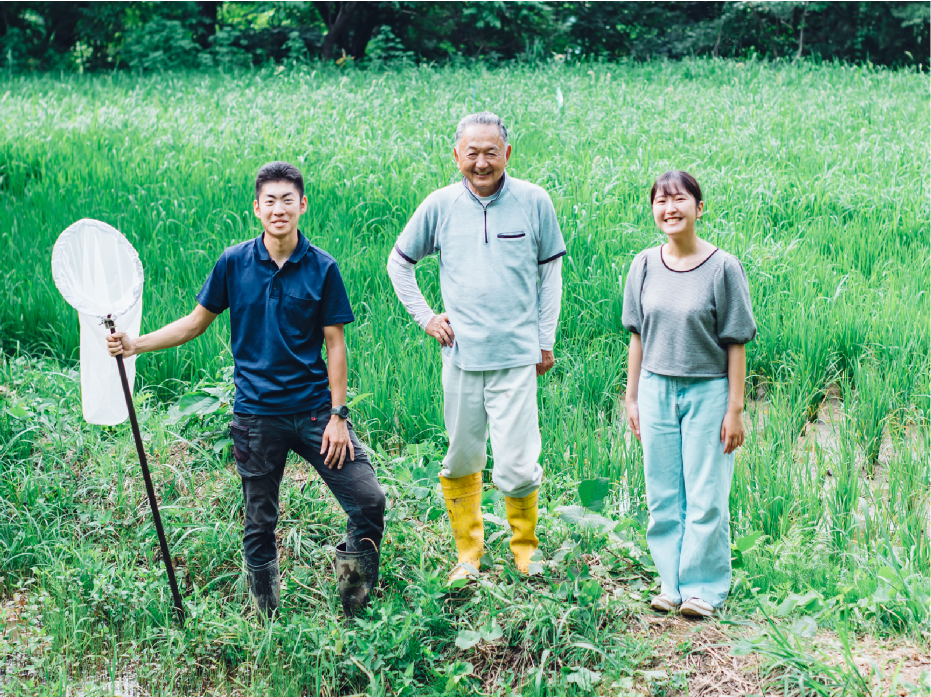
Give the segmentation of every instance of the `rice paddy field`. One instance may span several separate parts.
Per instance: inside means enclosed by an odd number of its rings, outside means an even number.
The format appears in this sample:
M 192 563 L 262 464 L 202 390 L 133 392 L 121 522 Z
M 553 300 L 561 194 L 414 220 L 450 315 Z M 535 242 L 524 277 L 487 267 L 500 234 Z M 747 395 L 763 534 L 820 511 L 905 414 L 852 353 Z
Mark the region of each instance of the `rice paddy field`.
M 0 695 L 900 695 L 929 693 L 929 173 L 928 77 L 923 73 L 834 65 L 693 60 L 676 63 L 413 66 L 373 70 L 299 65 L 242 73 L 0 77 L 0 342 Z M 51 282 L 50 251 L 59 233 L 80 217 L 98 218 L 119 228 L 139 251 L 146 273 L 143 331 L 151 331 L 193 309 L 196 294 L 223 249 L 261 232 L 251 209 L 255 171 L 273 158 L 291 161 L 305 173 L 309 206 L 300 229 L 339 262 L 358 320 L 348 328 L 352 404 L 390 500 L 380 592 L 365 616 L 347 621 L 339 611 L 330 564 L 345 518 L 310 467 L 294 458 L 283 485 L 279 539 L 284 579 L 282 618 L 263 627 L 248 607 L 241 567 L 241 491 L 227 440 L 232 362 L 225 316 L 191 345 L 139 358 L 136 403 L 189 619 L 183 629 L 172 623 L 170 598 L 128 425 L 102 429 L 82 422 L 77 368 L 78 319 Z M 409 216 L 428 193 L 455 180 L 451 135 L 461 115 L 484 108 L 500 113 L 512 132 L 511 174 L 535 182 L 551 193 L 568 248 L 555 368 L 539 381 L 544 465 L 540 573 L 524 579 L 513 570 L 502 501 L 489 484 L 484 501 L 488 572 L 469 590 L 448 594 L 443 583 L 455 553 L 436 479 L 445 446 L 438 346 L 409 320 L 384 271 L 387 255 Z M 623 405 L 628 336 L 621 324 L 621 288 L 634 254 L 661 241 L 650 216 L 648 193 L 654 177 L 672 168 L 690 170 L 702 184 L 707 208 L 699 234 L 739 257 L 748 271 L 759 335 L 748 348 L 748 438 L 737 457 L 731 501 L 734 583 L 730 600 L 713 621 L 697 624 L 653 614 L 646 603 L 658 585 L 644 539 L 646 519 L 641 452 L 627 431 Z M 418 279 L 429 301 L 439 310 L 438 266 L 433 259 L 418 265 Z

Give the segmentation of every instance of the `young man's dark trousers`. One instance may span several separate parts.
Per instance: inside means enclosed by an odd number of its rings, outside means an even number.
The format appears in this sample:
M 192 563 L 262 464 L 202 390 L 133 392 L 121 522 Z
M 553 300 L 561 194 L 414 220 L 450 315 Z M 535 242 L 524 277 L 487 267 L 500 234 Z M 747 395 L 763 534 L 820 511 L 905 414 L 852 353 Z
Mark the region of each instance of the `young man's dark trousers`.
M 384 530 L 385 497 L 369 459 L 350 424 L 349 431 L 354 450 L 354 459 L 350 462 L 348 451 L 342 468 L 329 468 L 320 453 L 324 431 L 330 420 L 329 408 L 318 411 L 279 416 L 235 414 L 231 428 L 237 469 L 242 478 L 245 506 L 244 554 L 247 566 L 260 569 L 277 559 L 275 533 L 279 512 L 279 491 L 288 452 L 292 450 L 311 464 L 332 492 L 348 516 L 345 549 L 350 552 L 366 548 L 370 539 L 376 549 L 380 547 Z

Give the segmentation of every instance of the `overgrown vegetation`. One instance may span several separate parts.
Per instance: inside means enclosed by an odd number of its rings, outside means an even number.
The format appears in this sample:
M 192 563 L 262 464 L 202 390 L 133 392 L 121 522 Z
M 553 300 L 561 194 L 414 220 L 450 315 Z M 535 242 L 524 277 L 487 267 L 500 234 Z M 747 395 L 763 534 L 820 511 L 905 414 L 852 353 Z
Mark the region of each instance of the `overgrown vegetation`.
M 319 59 L 371 64 L 472 59 L 542 61 L 554 55 L 576 60 L 675 58 L 702 56 L 747 58 L 836 60 L 891 66 L 928 66 L 931 15 L 927 3 L 917 2 L 536 2 L 333 2 L 201 2 L 8 2 L 0 5 L 0 60 L 9 72 L 42 70 L 95 71 L 127 68 L 142 72 L 213 66 L 228 69 L 238 66 Z
M 69 685 L 131 671 L 150 694 L 443 694 L 677 694 L 690 674 L 658 659 L 663 638 L 649 631 L 644 603 L 655 583 L 643 538 L 646 522 L 640 454 L 622 415 L 627 336 L 620 324 L 620 296 L 627 265 L 637 251 L 658 241 L 645 199 L 654 176 L 671 167 L 690 169 L 700 180 L 708 202 L 701 235 L 739 256 L 747 267 L 760 335 L 749 347 L 751 437 L 738 455 L 731 504 L 736 583 L 723 620 L 770 627 L 745 636 L 742 649 L 766 660 L 766 679 L 788 694 L 876 694 L 866 668 L 814 658 L 808 642 L 817 630 L 928 642 L 929 495 L 928 158 L 926 79 L 915 71 L 694 59 L 671 63 L 356 70 L 312 66 L 241 73 L 8 79 L 0 101 L 0 242 L 7 299 L 0 310 L 4 355 L 0 393 L 0 598 L 14 606 L 0 643 L 7 668 L 0 689 L 11 694 L 59 694 Z M 56 235 L 79 217 L 99 217 L 123 231 L 141 254 L 146 273 L 143 332 L 189 311 L 199 288 L 223 247 L 259 233 L 250 209 L 252 176 L 260 164 L 279 157 L 303 167 L 310 203 L 302 231 L 339 260 L 358 319 L 348 330 L 353 405 L 391 497 L 382 597 L 359 622 L 340 618 L 328 564 L 344 520 L 333 503 L 295 460 L 282 496 L 286 615 L 264 630 L 247 614 L 240 572 L 241 494 L 226 439 L 230 389 L 226 321 L 186 348 L 140 357 L 137 399 L 171 544 L 193 619 L 184 631 L 175 629 L 128 428 L 94 428 L 81 422 L 76 374 L 77 319 L 53 287 L 48 261 Z M 454 179 L 450 135 L 460 115 L 485 107 L 501 113 L 514 134 L 510 171 L 550 190 L 568 245 L 555 369 L 540 384 L 545 479 L 541 573 L 526 582 L 512 576 L 500 503 L 489 490 L 485 507 L 492 571 L 486 583 L 460 595 L 442 593 L 452 545 L 435 477 L 444 444 L 437 346 L 406 317 L 383 270 L 388 250 L 424 195 Z M 440 307 L 436 262 L 417 265 L 427 298 Z
M 688 685 L 689 671 L 661 661 L 666 638 L 651 631 L 644 604 L 659 584 L 646 549 L 642 492 L 605 477 L 583 481 L 551 465 L 541 504 L 541 561 L 528 581 L 512 567 L 502 497 L 489 488 L 483 501 L 489 571 L 479 585 L 452 594 L 443 586 L 453 548 L 436 479 L 443 447 L 432 441 L 387 449 L 377 442 L 372 453 L 390 500 L 381 592 L 362 619 L 344 620 L 333 587 L 331 560 L 345 517 L 306 464 L 293 458 L 283 488 L 279 541 L 285 578 L 283 618 L 264 629 L 252 617 L 241 572 L 241 492 L 224 433 L 228 403 L 183 400 L 168 412 L 151 393 L 137 394 L 136 401 L 189 620 L 183 631 L 173 623 L 170 598 L 128 428 L 94 428 L 81 420 L 78 373 L 52 359 L 5 358 L 0 406 L 0 533 L 5 629 L 0 636 L 0 691 L 9 695 L 106 694 L 131 687 L 150 695 L 202 694 L 373 695 L 494 694 L 500 695 L 679 694 Z M 922 440 L 908 465 L 890 464 L 889 481 L 916 484 L 903 507 L 877 483 L 870 483 L 872 518 L 851 524 L 851 543 L 837 555 L 824 507 L 818 529 L 795 525 L 782 537 L 737 533 L 734 544 L 735 589 L 720 619 L 735 624 L 772 619 L 771 629 L 732 636 L 740 652 L 760 654 L 773 662 L 766 683 L 774 691 L 785 680 L 820 688 L 803 694 L 880 695 L 884 687 L 872 690 L 876 670 L 818 660 L 809 642 L 819 626 L 854 636 L 862 632 L 927 641 L 927 547 L 903 547 L 896 525 L 924 524 L 927 509 L 928 445 Z M 739 474 L 735 495 L 753 479 L 745 466 Z M 747 513 L 738 503 L 733 512 L 737 526 Z M 750 441 L 766 446 L 766 436 L 757 432 Z M 687 637 L 674 650 L 689 655 Z M 921 685 L 896 683 L 921 695 Z

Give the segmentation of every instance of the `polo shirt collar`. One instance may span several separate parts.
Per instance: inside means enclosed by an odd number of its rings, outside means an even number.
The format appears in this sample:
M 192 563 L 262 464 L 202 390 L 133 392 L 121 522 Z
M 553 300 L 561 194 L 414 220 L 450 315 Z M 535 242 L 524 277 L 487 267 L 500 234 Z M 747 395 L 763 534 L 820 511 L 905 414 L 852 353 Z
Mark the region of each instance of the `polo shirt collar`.
M 296 247 L 287 261 L 293 263 L 298 263 L 308 251 L 310 244 L 306 237 L 298 229 L 298 242 Z M 268 251 L 264 244 L 264 229 L 263 233 L 256 238 L 254 244 L 254 249 L 255 253 L 260 260 L 267 261 L 271 261 Z

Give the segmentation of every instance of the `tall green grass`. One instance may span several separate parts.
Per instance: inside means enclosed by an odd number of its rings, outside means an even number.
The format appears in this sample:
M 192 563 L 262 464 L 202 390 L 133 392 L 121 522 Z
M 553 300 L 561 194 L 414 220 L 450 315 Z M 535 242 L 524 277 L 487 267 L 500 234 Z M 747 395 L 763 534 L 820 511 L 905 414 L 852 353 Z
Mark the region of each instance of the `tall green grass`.
M 541 384 L 545 458 L 551 467 L 570 467 L 579 477 L 621 472 L 626 461 L 617 447 L 618 401 L 626 381 L 626 334 L 620 323 L 621 289 L 632 255 L 659 241 L 645 197 L 654 176 L 669 168 L 688 168 L 703 184 L 707 206 L 701 234 L 741 258 L 748 272 L 760 334 L 749 347 L 750 384 L 783 405 L 784 422 L 766 438 L 783 448 L 816 414 L 828 384 L 839 380 L 851 389 L 855 437 L 874 468 L 884 430 L 928 420 L 928 108 L 925 75 L 845 66 L 700 60 L 680 62 L 453 68 L 429 65 L 394 71 L 302 67 L 236 75 L 170 74 L 158 76 L 24 77 L 6 81 L 0 104 L 0 244 L 7 301 L 0 308 L 0 337 L 8 348 L 15 340 L 65 358 L 76 357 L 77 319 L 50 281 L 49 250 L 59 232 L 81 216 L 99 217 L 121 229 L 139 250 L 146 272 L 144 332 L 191 311 L 197 292 L 223 248 L 260 232 L 251 210 L 253 173 L 268 159 L 289 159 L 305 171 L 310 206 L 301 228 L 339 260 L 358 319 L 349 331 L 352 389 L 372 395 L 358 404 L 358 413 L 376 439 L 388 443 L 443 439 L 438 346 L 411 323 L 395 297 L 383 266 L 390 248 L 414 209 L 429 192 L 456 179 L 449 140 L 457 120 L 472 109 L 494 109 L 510 124 L 514 150 L 510 172 L 543 185 L 552 195 L 568 247 L 556 367 Z M 140 378 L 166 395 L 231 363 L 226 317 L 193 344 L 139 359 Z M 768 488 L 769 534 L 785 526 L 800 503 Z M 419 280 L 433 306 L 440 309 L 437 263 L 431 260 L 418 265 Z M 772 485 L 791 488 L 791 453 L 780 470 Z
M 151 661 L 146 685 L 161 685 L 178 665 L 187 688 L 220 684 L 287 693 L 425 694 L 474 687 L 453 644 L 459 631 L 497 622 L 528 662 L 515 665 L 513 683 L 526 694 L 573 694 L 570 672 L 582 666 L 626 679 L 645 666 L 649 642 L 626 638 L 627 609 L 593 610 L 587 598 L 594 591 L 573 546 L 594 546 L 592 535 L 555 525 L 542 533 L 546 555 L 568 555 L 541 607 L 519 589 L 484 591 L 466 623 L 436 595 L 448 544 L 430 467 L 444 447 L 438 346 L 408 320 L 383 269 L 391 244 L 427 193 L 456 179 L 450 140 L 457 120 L 468 111 L 490 108 L 506 118 L 514 147 L 510 172 L 546 187 L 554 201 L 568 247 L 556 366 L 539 384 L 548 500 L 545 519 L 557 519 L 556 503 L 573 503 L 578 480 L 606 476 L 615 487 L 608 513 L 620 522 L 618 543 L 629 558 L 614 571 L 648 580 L 641 456 L 622 415 L 628 338 L 620 323 L 621 291 L 632 256 L 659 240 L 646 199 L 653 178 L 670 167 L 691 170 L 702 184 L 707 206 L 701 234 L 744 261 L 760 333 L 749 347 L 749 438 L 737 458 L 731 504 L 733 536 L 760 542 L 738 551 L 734 603 L 752 600 L 772 609 L 800 594 L 815 593 L 818 623 L 847 622 L 864 631 L 916 634 L 927 624 L 929 467 L 928 120 L 926 75 L 847 66 L 699 60 L 676 63 L 439 67 L 363 71 L 307 67 L 239 74 L 14 78 L 0 82 L 0 277 L 8 291 L 0 308 L 0 340 L 9 356 L 20 346 L 55 357 L 46 376 L 21 359 L 4 361 L 0 399 L 0 576 L 4 595 L 33 582 L 47 595 L 46 630 L 63 659 L 46 663 L 45 685 L 81 674 L 79 656 L 138 649 Z M 334 646 L 344 629 L 330 594 L 326 545 L 339 536 L 340 515 L 318 497 L 287 499 L 282 541 L 295 585 L 287 591 L 308 609 L 264 636 L 240 619 L 238 484 L 215 435 L 225 426 L 222 412 L 170 427 L 157 399 L 218 382 L 231 362 L 226 318 L 189 346 L 142 357 L 137 364 L 149 400 L 141 406 L 166 518 L 197 619 L 192 635 L 166 629 L 169 614 L 126 432 L 85 427 L 76 414 L 77 317 L 53 288 L 50 249 L 60 231 L 81 217 L 96 217 L 117 226 L 138 249 L 146 271 L 144 332 L 191 310 L 194 297 L 224 247 L 259 234 L 251 209 L 253 173 L 271 159 L 289 160 L 304 170 L 310 206 L 301 230 L 339 261 L 358 319 L 349 329 L 351 391 L 370 394 L 355 406 L 392 494 L 392 564 L 383 607 Z M 844 397 L 836 447 L 803 453 L 796 442 L 834 382 Z M 439 310 L 438 265 L 418 264 L 418 280 Z M 609 648 L 598 660 L 582 644 Z
M 754 382 L 781 380 L 784 365 L 803 373 L 812 391 L 812 410 L 835 369 L 853 369 L 866 349 L 876 348 L 912 367 L 912 380 L 898 391 L 896 408 L 926 404 L 916 377 L 928 372 L 927 230 L 929 222 L 926 82 L 923 75 L 840 66 L 796 66 L 702 60 L 671 63 L 453 69 L 432 66 L 385 72 L 313 68 L 235 75 L 25 77 L 5 81 L 0 102 L 0 243 L 7 300 L 0 309 L 0 336 L 73 358 L 78 340 L 77 321 L 51 283 L 48 259 L 56 235 L 78 217 L 97 217 L 119 227 L 139 250 L 146 272 L 144 332 L 191 310 L 197 292 L 223 248 L 259 233 L 251 212 L 252 178 L 260 164 L 279 157 L 303 167 L 310 205 L 301 229 L 339 260 L 359 320 L 350 332 L 352 384 L 376 396 L 359 408 L 375 429 L 412 441 L 432 435 L 438 422 L 438 349 L 406 318 L 383 269 L 388 250 L 417 205 L 429 192 L 456 179 L 450 136 L 459 117 L 473 109 L 494 109 L 510 124 L 514 149 L 511 172 L 545 186 L 553 198 L 569 250 L 554 383 L 544 406 L 557 410 L 582 408 L 587 422 L 606 408 L 604 394 L 625 379 L 626 336 L 620 324 L 620 282 L 634 253 L 660 241 L 649 214 L 646 193 L 654 177 L 670 167 L 689 169 L 701 180 L 708 203 L 702 234 L 741 258 L 749 273 L 760 334 L 749 350 Z M 140 359 L 141 378 L 166 388 L 229 363 L 227 323 L 223 319 L 195 344 Z M 427 297 L 440 306 L 435 261 L 418 268 Z M 554 98 L 558 88 L 566 98 L 561 109 Z

